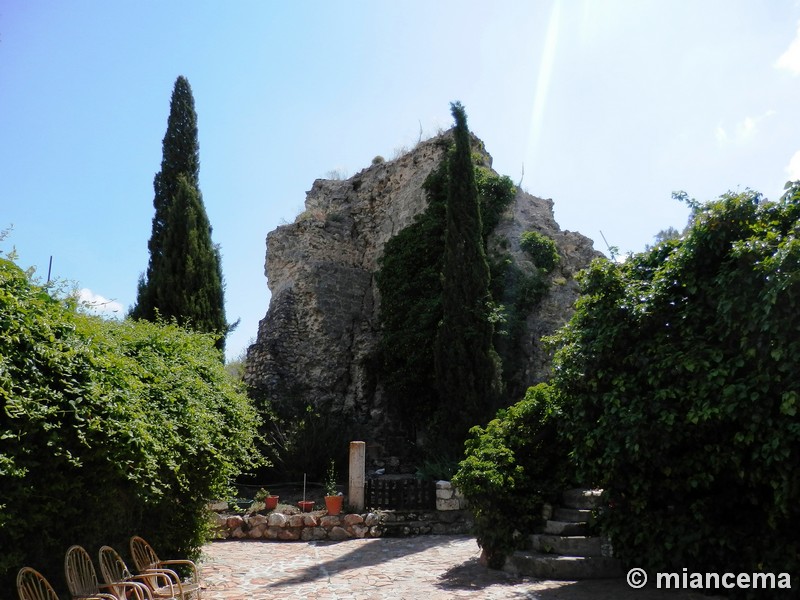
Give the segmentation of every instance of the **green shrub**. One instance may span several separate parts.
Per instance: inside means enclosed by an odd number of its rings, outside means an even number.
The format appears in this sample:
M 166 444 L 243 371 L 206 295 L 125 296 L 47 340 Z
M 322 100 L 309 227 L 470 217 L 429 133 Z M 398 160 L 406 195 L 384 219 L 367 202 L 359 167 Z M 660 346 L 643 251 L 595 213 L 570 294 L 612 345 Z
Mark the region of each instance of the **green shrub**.
M 565 428 L 583 481 L 604 487 L 610 506 L 601 523 L 619 555 L 634 565 L 667 572 L 682 568 L 704 572 L 800 572 L 800 542 L 794 532 L 800 519 L 800 418 L 798 411 L 800 383 L 800 211 L 800 190 L 778 202 L 765 202 L 757 193 L 730 194 L 695 210 L 692 222 L 680 240 L 668 240 L 620 265 L 598 260 L 582 277 L 582 295 L 570 324 L 558 334 L 554 384 L 564 396 Z
M 542 504 L 546 501 L 551 501 L 567 482 L 572 480 L 567 447 L 559 436 L 558 430 L 561 422 L 560 409 L 551 388 L 544 383 L 528 389 L 524 399 L 511 407 L 498 411 L 496 418 L 483 427 L 475 426 L 466 442 L 466 455 L 452 481 L 463 493 L 475 518 L 475 531 L 479 544 L 484 551 L 492 568 L 501 568 L 506 556 L 523 545 L 525 540 L 541 521 Z
M 534 231 L 526 231 L 520 237 L 520 248 L 528 254 L 536 266 L 545 273 L 550 273 L 558 263 L 559 259 L 558 249 L 554 241 L 550 238 L 544 235 Z
M 497 175 L 485 167 L 475 166 L 475 173 L 476 185 L 478 189 L 484 242 L 495 229 L 499 223 L 503 214 L 514 199 L 517 190 L 509 177 Z
M 211 499 L 227 496 L 229 481 L 242 469 L 258 461 L 252 445 L 257 418 L 248 401 L 225 372 L 213 336 L 188 333 L 177 326 L 127 321 L 120 323 L 78 314 L 72 303 L 55 299 L 42 288 L 31 284 L 26 275 L 12 262 L 0 258 L 0 467 L 0 586 L 10 589 L 17 570 L 25 563 L 40 569 L 57 582 L 63 570 L 63 555 L 68 546 L 75 543 L 94 549 L 105 543 L 124 549 L 131 534 L 142 534 L 165 554 L 196 555 L 205 538 L 207 523 L 205 504 Z

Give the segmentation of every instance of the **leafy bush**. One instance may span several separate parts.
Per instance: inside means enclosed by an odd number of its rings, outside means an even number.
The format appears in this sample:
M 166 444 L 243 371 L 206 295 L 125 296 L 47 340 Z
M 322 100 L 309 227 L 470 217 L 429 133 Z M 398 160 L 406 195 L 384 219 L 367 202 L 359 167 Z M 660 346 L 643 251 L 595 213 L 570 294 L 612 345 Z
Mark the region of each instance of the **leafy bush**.
M 757 193 L 730 194 L 704 206 L 696 206 L 692 222 L 680 240 L 669 240 L 619 265 L 599 260 L 582 276 L 582 295 L 571 323 L 558 334 L 554 384 L 564 397 L 565 427 L 583 481 L 604 487 L 610 506 L 602 522 L 620 556 L 638 566 L 667 571 L 688 567 L 690 571 L 749 572 L 799 572 L 800 542 L 794 532 L 800 519 L 800 418 L 797 413 L 800 394 L 800 242 L 800 189 L 794 188 L 781 202 L 765 202 Z
M 544 235 L 534 231 L 526 231 L 520 237 L 520 248 L 529 255 L 536 266 L 545 273 L 551 272 L 558 263 L 559 259 L 558 250 L 554 241 L 550 238 Z
M 490 170 L 484 167 L 476 166 L 475 171 L 476 185 L 478 189 L 484 242 L 495 229 L 500 222 L 502 216 L 515 197 L 516 189 L 513 183 L 509 177 L 496 175 Z
M 16 570 L 25 563 L 42 570 L 55 580 L 62 571 L 63 552 L 74 542 L 93 549 L 103 544 L 126 548 L 129 535 L 140 534 L 149 538 L 164 554 L 195 555 L 206 538 L 206 502 L 228 494 L 228 482 L 242 469 L 257 461 L 252 442 L 258 418 L 249 403 L 225 371 L 212 336 L 188 333 L 176 326 L 127 321 L 118 323 L 78 314 L 73 304 L 53 298 L 42 288 L 31 284 L 26 275 L 12 262 L 0 258 L 0 467 L 0 585 L 10 590 Z
M 466 455 L 452 481 L 463 493 L 475 518 L 475 530 L 478 542 L 487 556 L 490 568 L 501 568 L 507 555 L 522 546 L 526 538 L 540 522 L 543 502 L 551 500 L 571 478 L 567 447 L 557 434 L 561 424 L 561 411 L 551 388 L 546 383 L 529 388 L 523 400 L 507 409 L 499 410 L 496 417 L 484 427 L 476 426 L 470 432 L 471 437 L 466 441 Z

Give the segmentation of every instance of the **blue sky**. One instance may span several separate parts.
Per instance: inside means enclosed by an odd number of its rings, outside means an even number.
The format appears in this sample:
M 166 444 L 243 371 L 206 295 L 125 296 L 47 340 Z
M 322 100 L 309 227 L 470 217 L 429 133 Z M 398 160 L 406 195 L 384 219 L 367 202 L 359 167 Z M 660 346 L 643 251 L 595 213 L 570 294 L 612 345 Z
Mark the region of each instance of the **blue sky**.
M 689 211 L 670 197 L 677 189 L 703 201 L 731 190 L 755 189 L 776 200 L 787 180 L 800 178 L 800 36 L 800 6 L 796 1 L 594 0 L 335 2 L 207 1 L 0 0 L 0 229 L 14 226 L 2 249 L 16 248 L 21 267 L 35 266 L 43 278 L 53 255 L 53 276 L 71 282 L 87 296 L 110 300 L 103 308 L 122 314 L 134 303 L 138 276 L 145 270 L 153 209 L 152 177 L 158 171 L 172 88 L 177 75 L 185 75 L 192 85 L 198 116 L 201 166 L 200 185 L 223 261 L 228 319 L 242 322 L 228 342 L 228 356 L 238 355 L 255 335 L 270 301 L 264 271 L 266 233 L 302 212 L 304 199 L 314 180 L 333 171 L 354 175 L 379 154 L 390 160 L 399 150 L 450 125 L 449 102 L 459 100 L 466 106 L 470 128 L 485 142 L 497 168 L 534 195 L 554 199 L 558 224 L 592 237 L 598 250 L 606 250 L 601 235 L 623 251 L 641 251 L 662 228 L 684 226 Z

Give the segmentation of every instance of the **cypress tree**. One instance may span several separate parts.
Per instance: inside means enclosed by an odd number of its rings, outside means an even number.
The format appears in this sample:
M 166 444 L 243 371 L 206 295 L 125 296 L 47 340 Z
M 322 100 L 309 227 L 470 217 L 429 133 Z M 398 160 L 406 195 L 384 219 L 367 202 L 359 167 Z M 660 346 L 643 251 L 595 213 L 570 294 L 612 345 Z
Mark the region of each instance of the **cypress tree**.
M 482 223 L 465 110 L 459 102 L 450 105 L 455 122 L 454 134 L 455 146 L 449 159 L 448 194 L 446 214 L 445 246 L 442 270 L 442 320 L 437 332 L 435 347 L 435 366 L 440 398 L 440 436 L 450 443 L 450 450 L 460 449 L 469 428 L 491 417 L 500 394 L 500 377 L 499 360 L 492 344 L 493 327 L 490 321 L 491 299 L 489 290 L 490 276 L 482 238 Z
M 130 317 L 153 321 L 159 318 L 174 319 L 180 324 L 199 331 L 220 333 L 217 347 L 224 350 L 224 335 L 229 328 L 225 319 L 223 286 L 219 248 L 212 243 L 210 225 L 199 188 L 199 156 L 196 113 L 191 88 L 187 79 L 180 75 L 175 83 L 171 99 L 167 130 L 162 143 L 162 158 L 161 169 L 154 178 L 154 213 L 151 236 L 148 245 L 150 256 L 147 272 L 140 277 L 136 304 L 130 312 Z

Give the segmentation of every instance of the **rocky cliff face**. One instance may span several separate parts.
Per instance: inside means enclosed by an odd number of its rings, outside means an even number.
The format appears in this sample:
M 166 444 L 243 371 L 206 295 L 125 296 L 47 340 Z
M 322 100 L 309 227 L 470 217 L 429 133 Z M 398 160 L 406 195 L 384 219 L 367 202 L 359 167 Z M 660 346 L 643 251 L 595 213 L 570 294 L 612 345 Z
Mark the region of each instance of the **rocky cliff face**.
M 373 440 L 385 424 L 385 410 L 380 383 L 369 366 L 379 340 L 378 323 L 379 298 L 375 277 L 384 243 L 408 225 L 428 206 L 422 183 L 443 158 L 442 141 L 436 138 L 420 143 L 413 151 L 395 160 L 373 165 L 347 180 L 316 180 L 307 195 L 304 212 L 291 224 L 281 226 L 267 235 L 266 273 L 272 296 L 267 314 L 260 324 L 256 342 L 248 350 L 245 380 L 253 390 L 268 397 L 279 408 L 311 404 L 336 413 L 346 414 L 358 424 L 356 434 Z M 528 317 L 528 332 L 524 339 L 525 377 L 531 384 L 546 378 L 548 359 L 538 340 L 542 335 L 550 334 L 567 320 L 578 291 L 573 275 L 587 265 L 595 255 L 591 240 L 579 234 L 560 230 L 553 217 L 552 201 L 539 199 L 520 191 L 491 238 L 489 244 L 501 244 L 522 268 L 532 268 L 519 247 L 519 235 L 533 229 L 554 239 L 562 257 L 558 268 L 551 274 L 552 284 L 546 297 Z

